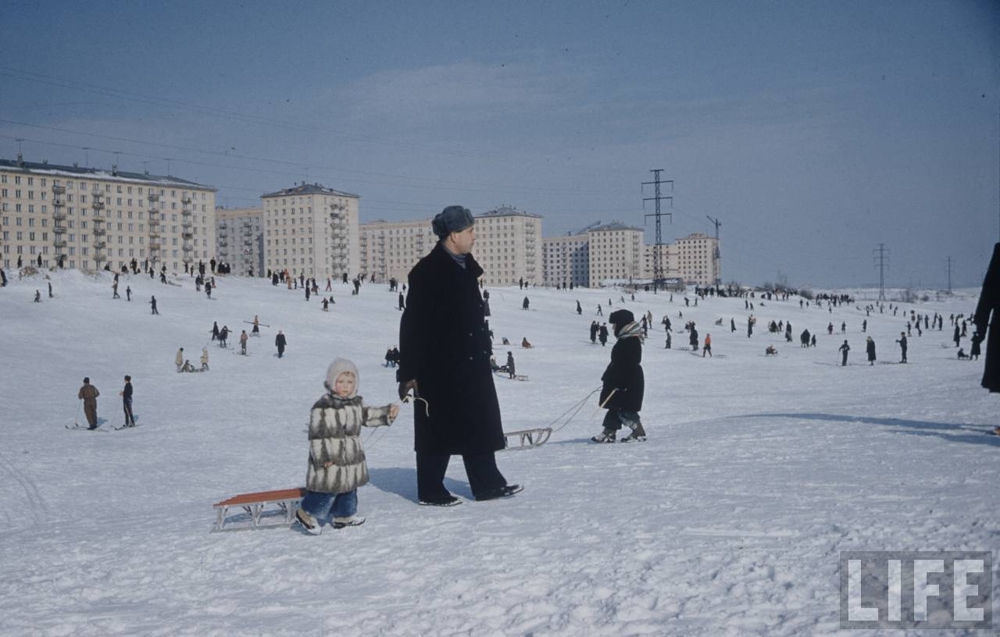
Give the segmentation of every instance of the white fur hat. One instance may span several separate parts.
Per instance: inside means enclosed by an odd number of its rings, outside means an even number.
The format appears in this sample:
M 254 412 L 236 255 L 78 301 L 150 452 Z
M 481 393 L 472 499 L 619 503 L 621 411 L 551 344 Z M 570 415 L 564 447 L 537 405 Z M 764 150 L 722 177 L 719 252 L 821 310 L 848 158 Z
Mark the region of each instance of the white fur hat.
M 350 397 L 356 396 L 360 386 L 360 377 L 357 369 L 354 363 L 347 359 L 337 358 L 331 364 L 328 369 L 325 386 L 328 390 L 333 391 L 337 377 L 344 372 L 349 372 L 354 375 L 356 383 L 354 392 Z

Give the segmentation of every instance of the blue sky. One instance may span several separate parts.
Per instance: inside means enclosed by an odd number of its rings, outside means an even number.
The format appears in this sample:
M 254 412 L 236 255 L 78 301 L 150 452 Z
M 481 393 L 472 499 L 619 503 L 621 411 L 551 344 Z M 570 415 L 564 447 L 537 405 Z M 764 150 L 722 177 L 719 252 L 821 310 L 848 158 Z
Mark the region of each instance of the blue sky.
M 945 287 L 950 256 L 953 286 L 978 286 L 1000 232 L 1000 3 L 990 1 L 586 2 L 169 2 L 8 2 L 0 22 L 0 156 L 12 158 L 20 145 L 27 159 L 141 170 L 171 174 L 218 187 L 218 202 L 228 207 L 259 205 L 259 195 L 307 180 L 361 195 L 361 220 L 426 218 L 455 202 L 481 213 L 504 203 L 541 215 L 547 237 L 611 219 L 653 229 L 640 187 L 655 167 L 673 184 L 673 221 L 664 225 L 664 240 L 715 229 L 706 217 L 721 220 L 723 278 L 753 285 L 785 277 L 792 285 L 841 286 L 878 283 L 872 252 L 882 243 L 889 249 L 888 284 Z

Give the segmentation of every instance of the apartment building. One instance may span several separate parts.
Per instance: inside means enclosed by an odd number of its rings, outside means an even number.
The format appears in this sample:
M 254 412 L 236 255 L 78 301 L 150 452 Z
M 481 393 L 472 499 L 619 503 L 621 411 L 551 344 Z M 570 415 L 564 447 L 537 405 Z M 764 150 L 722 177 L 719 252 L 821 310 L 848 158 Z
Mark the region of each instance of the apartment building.
M 360 272 L 359 196 L 331 189 L 321 185 L 303 183 L 290 188 L 263 195 L 263 230 L 264 268 L 268 271 L 287 271 L 296 276 L 301 274 L 319 279 L 329 277 L 354 276 Z
M 644 273 L 643 240 L 643 230 L 616 221 L 587 230 L 589 249 L 589 287 L 601 287 L 606 281 L 629 282 L 642 278 Z
M 45 268 L 58 267 L 92 270 L 107 268 L 119 270 L 135 259 L 141 267 L 167 267 L 176 272 L 190 265 L 213 258 L 215 249 L 215 189 L 176 177 L 119 171 L 116 165 L 109 170 L 24 161 L 20 154 L 16 160 L 0 160 L 0 260 L 5 268 L 17 267 L 18 261 Z
M 232 274 L 262 277 L 266 275 L 264 265 L 263 208 L 239 208 L 229 209 L 218 207 L 216 211 L 216 254 L 218 260 L 229 265 Z
M 589 236 L 585 233 L 576 234 L 543 239 L 543 281 L 546 286 L 567 286 L 571 284 L 575 287 L 589 287 Z
M 517 285 L 522 279 L 528 284 L 542 284 L 541 233 L 541 217 L 506 206 L 475 216 L 477 240 L 472 254 L 484 269 L 483 282 L 487 285 Z M 368 275 L 375 274 L 377 280 L 387 280 L 394 277 L 404 282 L 411 268 L 436 245 L 438 240 L 431 229 L 431 219 L 420 221 L 387 222 L 381 220 L 360 225 L 362 266 L 361 272 Z
M 393 278 L 404 283 L 411 268 L 436 245 L 437 239 L 432 230 L 430 219 L 418 221 L 389 222 L 380 220 L 360 225 L 360 272 L 368 276 L 375 275 L 376 281 L 383 282 Z
M 721 263 L 718 239 L 699 233 L 694 233 L 686 237 L 677 239 L 675 244 L 676 256 L 676 270 L 670 270 L 687 282 L 702 285 L 709 285 L 721 283 Z
M 522 280 L 527 284 L 543 284 L 542 240 L 542 229 L 541 216 L 525 212 L 510 206 L 502 206 L 476 217 L 476 229 L 477 239 L 473 254 L 484 270 L 483 280 L 486 285 L 505 286 L 516 285 Z

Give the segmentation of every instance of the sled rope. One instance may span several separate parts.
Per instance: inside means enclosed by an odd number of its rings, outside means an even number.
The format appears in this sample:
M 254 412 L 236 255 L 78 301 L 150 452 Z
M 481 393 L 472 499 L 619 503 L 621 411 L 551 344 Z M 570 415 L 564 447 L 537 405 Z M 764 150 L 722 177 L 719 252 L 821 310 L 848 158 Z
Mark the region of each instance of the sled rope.
M 550 428 L 554 433 L 566 427 L 577 415 L 583 408 L 593 395 L 602 389 L 602 387 L 597 387 L 577 402 L 572 405 L 549 423 L 543 428 Z M 365 439 L 363 444 L 367 450 L 373 447 L 385 436 L 386 431 L 379 431 L 377 427 Z M 424 398 L 407 395 L 402 402 L 419 401 L 424 403 L 426 413 L 429 418 L 429 404 Z M 604 407 L 618 389 L 614 389 L 605 400 L 598 408 L 598 410 Z M 556 426 L 561 420 L 562 424 Z
M 582 409 L 593 394 L 601 390 L 600 386 L 589 393 L 582 399 L 570 407 L 546 426 L 553 428 L 553 433 L 557 432 L 569 424 L 573 419 Z M 553 427 L 565 417 L 565 421 L 557 427 Z

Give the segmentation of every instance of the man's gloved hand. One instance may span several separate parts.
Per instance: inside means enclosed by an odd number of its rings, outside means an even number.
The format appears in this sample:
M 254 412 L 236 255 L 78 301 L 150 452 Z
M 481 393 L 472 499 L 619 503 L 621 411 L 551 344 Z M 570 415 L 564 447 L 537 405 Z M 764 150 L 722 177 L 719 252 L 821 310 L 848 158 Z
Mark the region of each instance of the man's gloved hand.
M 410 380 L 398 383 L 398 395 L 401 401 L 406 402 L 408 401 L 408 394 L 412 391 L 414 397 L 418 397 L 419 394 L 417 386 L 417 382 L 414 378 Z

